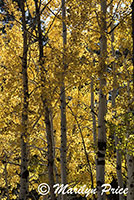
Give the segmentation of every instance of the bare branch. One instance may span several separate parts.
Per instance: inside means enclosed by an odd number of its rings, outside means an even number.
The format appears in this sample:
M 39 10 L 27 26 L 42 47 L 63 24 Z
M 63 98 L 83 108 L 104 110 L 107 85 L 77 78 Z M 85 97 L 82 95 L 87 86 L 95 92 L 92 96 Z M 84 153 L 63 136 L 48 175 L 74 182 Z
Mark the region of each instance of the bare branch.
M 33 124 L 32 128 L 33 130 L 35 126 L 36 126 L 40 119 L 42 115 L 40 113 L 40 115 L 37 119 L 35 123 Z

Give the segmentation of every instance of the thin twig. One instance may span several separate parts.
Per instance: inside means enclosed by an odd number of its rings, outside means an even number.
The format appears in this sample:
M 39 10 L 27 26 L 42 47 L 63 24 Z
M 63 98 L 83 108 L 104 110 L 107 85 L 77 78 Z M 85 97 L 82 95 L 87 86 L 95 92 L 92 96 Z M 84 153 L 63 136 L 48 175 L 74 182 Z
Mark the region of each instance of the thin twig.
M 67 105 L 75 119 L 78 127 L 79 128 L 82 140 L 82 144 L 83 144 L 85 154 L 89 168 L 91 179 L 91 183 L 92 181 L 91 187 L 94 188 L 94 186 L 93 175 L 91 166 L 88 155 L 86 148 L 86 147 L 83 134 L 80 126 L 76 116 L 73 111 L 71 107 L 68 105 Z

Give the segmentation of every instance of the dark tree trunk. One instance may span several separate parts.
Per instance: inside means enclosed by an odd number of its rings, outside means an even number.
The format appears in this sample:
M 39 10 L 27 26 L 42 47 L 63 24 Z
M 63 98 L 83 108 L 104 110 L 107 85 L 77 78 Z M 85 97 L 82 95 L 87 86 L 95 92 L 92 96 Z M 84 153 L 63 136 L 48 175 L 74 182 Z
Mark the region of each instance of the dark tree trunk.
M 48 160 L 48 170 L 49 180 L 50 192 L 51 200 L 56 200 L 56 198 L 54 192 L 53 185 L 55 184 L 54 179 L 54 163 L 53 150 L 52 133 L 50 117 L 50 113 L 47 102 L 47 99 L 44 93 L 45 91 L 45 71 L 43 57 L 44 56 L 43 49 L 43 36 L 41 26 L 40 13 L 40 9 L 38 3 L 38 1 L 37 0 L 35 1 L 36 13 L 38 27 L 38 31 L 39 45 L 39 60 L 41 68 L 41 87 L 42 93 L 41 95 L 43 104 L 44 112 L 45 123 L 47 136 L 47 144 L 48 152 L 47 150 Z
M 132 10 L 132 34 L 133 46 L 132 55 L 133 69 L 133 97 L 134 95 L 134 1 L 133 1 L 131 6 Z
M 62 6 L 62 24 L 63 28 L 62 32 L 63 36 L 63 69 L 61 85 L 60 91 L 61 90 L 60 96 L 61 106 L 61 157 L 61 183 L 63 184 L 67 184 L 67 180 L 66 165 L 66 153 L 67 149 L 66 149 L 67 144 L 66 129 L 66 103 L 65 92 L 64 75 L 64 71 L 65 71 L 67 66 L 66 63 L 66 53 L 67 35 L 67 31 L 65 21 L 66 17 L 66 13 L 65 0 L 61 0 Z M 67 199 L 66 195 L 62 195 L 62 200 L 66 200 Z
M 22 16 L 22 20 L 23 38 L 23 50 L 22 65 L 22 69 L 23 87 L 23 101 L 22 120 L 22 125 L 21 144 L 21 172 L 20 183 L 20 187 L 19 200 L 24 200 L 28 199 L 28 190 L 29 180 L 28 161 L 28 149 L 27 145 L 28 133 L 28 102 L 29 98 L 28 89 L 28 84 L 27 65 L 27 56 L 28 48 L 27 41 L 26 22 L 25 13 L 24 0 L 21 0 L 20 3 L 21 10 Z

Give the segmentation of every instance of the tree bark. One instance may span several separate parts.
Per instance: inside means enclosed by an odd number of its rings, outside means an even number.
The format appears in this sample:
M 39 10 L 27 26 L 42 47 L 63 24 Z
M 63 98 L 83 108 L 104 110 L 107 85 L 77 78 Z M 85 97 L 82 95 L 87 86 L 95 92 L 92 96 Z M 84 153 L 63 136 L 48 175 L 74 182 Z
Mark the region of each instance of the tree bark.
M 5 183 L 7 196 L 7 200 L 10 200 L 9 193 L 8 181 L 8 177 L 7 164 L 7 157 L 5 152 L 5 158 L 4 169 L 4 173 Z
M 107 54 L 107 47 L 106 26 L 106 11 L 107 9 L 106 0 L 102 0 L 100 1 L 101 7 L 101 20 L 100 25 L 101 23 L 100 31 L 101 35 L 100 40 L 101 49 L 100 56 L 100 61 L 99 78 L 100 82 L 99 97 L 99 104 L 98 123 L 98 149 L 97 168 L 97 180 L 98 196 L 98 200 L 104 200 L 105 198 L 105 194 L 101 195 L 101 191 L 102 189 L 101 187 L 103 183 L 104 185 L 105 179 L 105 162 L 106 144 L 106 129 L 105 124 L 106 106 L 106 95 L 104 92 L 104 91 L 106 84 L 105 71 L 106 73 L 106 64 L 105 62 Z
M 134 159 L 133 150 L 132 150 L 131 154 L 127 148 L 127 157 L 126 155 L 127 159 L 127 187 L 128 189 L 127 200 L 134 200 Z M 128 111 L 127 115 L 128 115 L 125 120 L 126 122 L 127 133 L 126 134 L 128 140 L 132 139 L 128 136 L 130 136 L 131 133 L 131 135 L 134 134 L 134 133 L 132 133 L 130 132 L 134 130 L 131 127 L 129 119 L 130 107 L 128 106 Z M 129 106 L 130 104 L 130 82 L 128 81 L 127 91 L 128 93 L 128 104 Z
M 49 108 L 45 105 L 44 104 L 45 112 L 45 122 L 46 126 L 47 140 L 48 156 L 48 168 L 49 178 L 50 192 L 51 200 L 56 200 L 56 197 L 55 196 L 53 187 L 55 183 L 54 180 L 54 164 L 53 149 L 52 135 L 51 128 L 50 116 Z
M 127 170 L 128 168 L 127 177 L 128 181 L 127 182 L 128 192 L 127 196 L 127 200 L 134 200 L 134 156 L 133 155 L 129 155 L 128 153 L 127 158 Z
M 97 141 L 96 126 L 96 120 L 94 108 L 94 84 L 93 79 L 92 77 L 91 84 L 91 108 L 93 123 L 93 131 L 94 145 L 94 150 L 96 154 L 97 151 Z
M 23 101 L 22 120 L 22 125 L 21 144 L 21 172 L 20 183 L 20 187 L 19 200 L 27 200 L 28 198 L 28 191 L 29 180 L 28 161 L 28 149 L 27 145 L 28 133 L 28 102 L 29 98 L 28 89 L 28 84 L 27 65 L 27 54 L 28 50 L 27 37 L 26 26 L 25 9 L 24 4 L 24 0 L 21 0 L 20 2 L 22 17 L 23 38 L 23 50 L 22 65 L 22 69 L 23 87 Z
M 114 129 L 114 136 L 115 142 L 116 154 L 116 171 L 117 175 L 118 187 L 119 185 L 121 189 L 122 188 L 124 187 L 123 184 L 122 169 L 122 161 L 121 159 L 122 157 L 120 152 L 119 149 L 116 148 L 117 147 L 119 143 L 119 139 L 117 135 L 116 137 L 115 126 Z M 117 89 L 116 86 L 116 71 L 115 73 L 116 64 L 114 63 L 112 64 L 113 70 L 113 84 L 112 99 L 112 104 L 113 114 L 113 118 L 114 118 L 116 114 L 114 110 L 116 105 L 115 101 Z M 111 36 L 111 42 L 112 56 L 115 56 L 115 53 L 113 45 L 114 41 L 114 31 L 112 31 Z M 123 194 L 119 194 L 119 200 L 124 200 L 124 196 Z M 111 14 L 113 14 L 113 6 L 111 3 Z M 113 22 L 111 25 L 111 31 L 113 28 Z
M 64 71 L 65 71 L 67 66 L 66 63 L 66 57 L 65 52 L 66 54 L 67 35 L 67 31 L 65 22 L 66 16 L 66 11 L 65 0 L 63 0 L 61 1 L 62 5 L 62 18 L 63 36 L 63 71 L 62 75 L 61 86 L 60 91 L 61 91 L 60 95 L 61 109 L 61 146 L 60 150 L 61 150 L 60 156 L 61 160 L 61 183 L 63 184 L 67 184 L 67 180 L 66 163 L 66 157 L 67 145 L 66 128 L 66 103 L 65 92 L 64 75 Z M 66 195 L 62 195 L 62 200 L 66 200 L 67 199 Z
M 50 194 L 51 200 L 56 200 L 55 194 L 54 193 L 54 189 L 53 187 L 55 183 L 54 178 L 54 164 L 53 149 L 51 125 L 50 117 L 50 113 L 47 102 L 47 99 L 44 93 L 45 89 L 45 71 L 43 58 L 44 54 L 43 49 L 43 38 L 41 26 L 40 13 L 40 9 L 38 4 L 38 0 L 35 1 L 36 12 L 38 28 L 39 48 L 39 60 L 41 68 L 41 85 L 42 93 L 41 95 L 43 104 L 44 112 L 46 114 L 44 114 L 46 130 L 47 138 L 47 147 L 48 165 L 48 172 L 49 178 Z
M 129 154 L 128 152 L 127 157 L 127 172 L 128 170 L 127 174 L 128 172 L 127 177 L 128 181 L 127 182 L 128 191 L 127 200 L 134 200 L 134 156 Z M 133 1 L 131 6 L 132 10 L 132 34 L 133 46 L 132 55 L 133 71 L 133 75 L 132 79 L 133 83 L 133 87 L 132 96 L 134 96 L 134 1 Z M 130 99 L 129 91 L 130 87 L 128 89 L 128 99 Z M 128 125 L 128 131 L 129 129 L 129 123 Z M 127 136 L 129 137 L 129 132 Z M 130 107 L 129 110 L 130 112 Z
M 93 126 L 93 133 L 94 145 L 94 149 L 95 157 L 94 155 L 95 161 L 95 165 L 97 169 L 97 141 L 96 126 L 96 118 L 94 108 L 94 85 L 93 78 L 91 78 L 91 110 L 92 114 Z M 95 199 L 95 194 L 93 198 Z M 96 179 L 97 181 L 97 176 Z
M 132 37 L 133 45 L 132 56 L 133 70 L 133 76 L 132 74 L 133 78 L 132 76 L 133 84 L 133 97 L 134 95 L 134 0 L 133 1 L 131 6 L 132 10 Z
M 50 109 L 50 120 L 51 126 L 52 138 L 53 152 L 53 158 L 55 158 L 55 145 L 56 147 L 55 142 L 55 135 L 53 127 L 53 119 L 52 112 Z M 59 176 L 56 164 L 55 163 L 54 161 L 54 171 L 56 179 L 56 183 L 59 183 Z
M 67 143 L 66 132 L 66 106 L 65 93 L 64 80 L 62 83 L 60 98 L 61 104 L 61 146 L 60 150 L 61 154 L 60 152 L 61 164 L 61 183 L 65 185 L 66 183 L 67 185 L 67 179 L 66 164 Z M 62 195 L 62 200 L 66 200 L 66 195 Z

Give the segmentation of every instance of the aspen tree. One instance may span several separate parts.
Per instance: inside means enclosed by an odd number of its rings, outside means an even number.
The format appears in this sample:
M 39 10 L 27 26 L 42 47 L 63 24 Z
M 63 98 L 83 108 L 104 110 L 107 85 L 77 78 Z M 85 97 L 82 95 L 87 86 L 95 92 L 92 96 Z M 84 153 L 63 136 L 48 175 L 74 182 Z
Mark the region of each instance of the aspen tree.
M 63 37 L 63 71 L 61 77 L 61 85 L 60 92 L 61 110 L 61 150 L 60 148 L 61 153 L 60 158 L 61 156 L 61 182 L 62 184 L 66 184 L 67 182 L 66 163 L 66 157 L 67 145 L 66 128 L 66 107 L 65 90 L 65 86 L 64 81 L 65 71 L 67 67 L 66 64 L 66 53 L 67 35 L 67 31 L 65 22 L 66 18 L 66 11 L 65 0 L 63 0 L 61 1 L 62 5 L 62 17 Z M 62 200 L 66 200 L 66 195 L 62 195 Z
M 128 189 L 127 200 L 134 200 L 134 158 L 133 151 L 131 154 L 128 149 L 127 152 L 128 150 L 127 154 L 126 158 L 127 156 L 127 187 Z M 130 135 L 130 131 L 134 131 L 130 129 L 130 122 L 128 118 L 128 116 L 126 120 L 127 132 L 127 136 L 128 140 L 132 139 L 128 136 Z M 129 88 L 130 90 L 129 86 L 130 87 L 128 83 L 128 94 L 129 92 Z M 128 107 L 128 113 L 130 113 L 130 109 Z M 128 95 L 128 99 L 130 99 L 129 94 Z
M 128 151 L 127 158 L 127 183 L 128 191 L 127 200 L 134 200 L 134 154 L 130 155 L 130 154 Z M 133 43 L 132 50 L 132 56 L 133 72 L 132 78 L 133 84 L 133 89 L 132 93 L 134 96 L 134 1 L 133 1 L 131 6 L 132 10 L 132 39 Z M 130 86 L 128 82 L 128 103 L 130 106 Z M 127 130 L 128 130 L 127 136 L 130 140 L 129 135 L 129 121 L 128 124 Z M 128 113 L 130 112 L 130 108 L 128 106 Z
M 23 88 L 23 101 L 22 120 L 22 125 L 21 144 L 21 172 L 20 183 L 20 187 L 19 200 L 27 200 L 28 198 L 28 190 L 29 180 L 28 161 L 28 149 L 27 145 L 28 135 L 28 103 L 29 99 L 28 88 L 28 83 L 27 64 L 27 57 L 28 47 L 26 27 L 26 21 L 24 0 L 21 0 L 20 3 L 20 7 L 22 15 L 22 20 L 23 38 L 23 47 L 22 66 L 22 70 Z
M 121 158 L 122 158 L 121 154 L 118 148 L 117 148 L 119 141 L 118 135 L 117 137 L 115 130 L 115 126 L 114 128 L 114 137 L 115 141 L 116 155 L 116 170 L 117 174 L 118 186 L 120 186 L 120 188 L 123 188 L 123 184 L 122 169 L 122 162 Z M 116 64 L 114 63 L 112 64 L 113 74 L 113 83 L 112 100 L 113 116 L 114 118 L 116 114 L 114 110 L 116 105 L 115 101 L 117 89 L 116 86 L 116 71 L 115 73 L 116 69 Z M 111 36 L 111 46 L 112 54 L 113 58 L 115 56 L 115 52 L 113 44 L 114 42 L 114 31 L 112 31 Z M 123 194 L 119 194 L 119 200 L 123 200 L 124 199 L 124 195 Z M 110 7 L 111 13 L 113 12 L 113 7 L 112 3 Z M 113 30 L 113 23 L 111 23 L 111 30 Z
M 127 183 L 128 191 L 129 191 L 127 196 L 127 200 L 134 200 L 134 155 L 130 155 L 128 152 L 127 157 Z M 132 8 L 132 38 L 133 44 L 132 49 L 133 47 L 132 51 L 132 55 L 133 71 L 133 75 L 132 79 L 133 83 L 133 89 L 132 93 L 134 96 L 134 1 L 133 1 L 131 6 Z M 130 90 L 129 86 L 130 87 L 128 83 L 128 99 L 130 99 L 129 90 Z M 128 137 L 129 139 L 129 131 L 128 132 L 127 138 Z M 128 108 L 129 113 L 130 112 L 130 108 Z M 129 129 L 129 125 L 128 127 L 128 131 Z M 130 101 L 129 102 L 130 104 Z
M 107 5 L 107 1 L 105 0 L 101 0 L 100 2 L 101 8 L 100 34 L 101 34 L 100 41 L 100 46 L 101 50 L 100 55 L 100 68 L 98 73 L 99 77 L 100 86 L 99 91 L 99 104 L 98 123 L 98 149 L 97 168 L 97 178 L 98 196 L 98 200 L 104 200 L 105 198 L 105 194 L 101 195 L 101 185 L 104 184 L 105 180 L 105 162 L 106 144 L 106 128 L 105 124 L 106 106 L 106 95 L 104 91 L 105 90 L 106 82 L 105 71 L 106 73 L 106 65 L 107 49 L 107 45 L 106 28 L 107 30 L 106 23 L 106 19 Z
M 51 129 L 52 137 L 53 151 L 53 157 L 54 159 L 56 154 L 55 153 L 55 137 L 53 127 L 53 114 L 51 109 L 50 111 L 50 117 Z M 56 164 L 55 163 L 54 161 L 54 171 L 55 175 L 56 183 L 59 183 L 59 176 Z
M 96 126 L 96 118 L 94 108 L 94 82 L 92 77 L 91 84 L 91 110 L 92 114 L 93 126 L 93 132 L 94 144 L 94 148 L 96 154 L 97 148 L 96 150 L 97 146 L 97 141 Z
M 8 179 L 7 165 L 7 162 L 4 163 L 4 173 L 6 186 L 7 198 L 7 200 L 10 200 L 9 193 Z M 6 162 L 7 157 L 5 152 L 5 160 Z
M 97 168 L 97 153 L 96 155 L 97 151 L 97 141 L 96 126 L 96 118 L 94 108 L 94 82 L 92 77 L 91 82 L 91 110 L 92 114 L 93 128 L 93 135 L 94 145 L 94 149 L 95 157 L 94 155 L 95 161 L 95 165 Z
M 134 95 L 134 1 L 133 1 L 131 6 L 132 10 L 132 37 L 133 45 L 132 56 L 133 70 L 132 78 L 133 82 L 133 97 Z
M 50 192 L 51 200 L 55 200 L 56 198 L 55 196 L 53 187 L 54 183 L 54 164 L 53 151 L 52 134 L 51 130 L 50 114 L 49 109 L 47 103 L 47 99 L 44 92 L 45 92 L 45 69 L 43 65 L 44 65 L 43 56 L 44 58 L 43 45 L 43 36 L 41 26 L 40 12 L 40 8 L 38 0 L 35 0 L 36 13 L 37 19 L 38 32 L 39 54 L 39 61 L 41 68 L 41 81 L 42 93 L 41 95 L 43 104 L 44 114 L 46 128 L 47 140 L 47 144 L 48 152 L 47 150 L 48 162 L 48 172 L 49 178 Z

